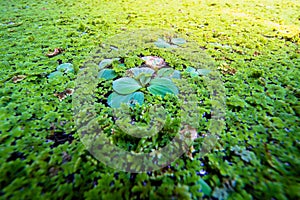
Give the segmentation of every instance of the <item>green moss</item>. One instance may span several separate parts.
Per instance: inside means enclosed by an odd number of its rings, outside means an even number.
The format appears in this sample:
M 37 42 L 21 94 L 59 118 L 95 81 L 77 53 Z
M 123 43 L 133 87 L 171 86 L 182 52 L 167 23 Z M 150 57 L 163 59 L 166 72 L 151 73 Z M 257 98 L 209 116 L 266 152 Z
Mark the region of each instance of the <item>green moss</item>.
M 30 199 L 38 197 L 46 199 L 123 199 L 226 199 L 299 199 L 299 132 L 300 98 L 299 49 L 299 2 L 290 0 L 283 2 L 276 0 L 269 3 L 256 0 L 235 2 L 216 0 L 212 2 L 174 1 L 83 1 L 64 0 L 48 1 L 35 0 L 19 1 L 1 1 L 0 50 L 1 69 L 0 74 L 0 173 L 0 196 L 5 199 Z M 164 169 L 153 172 L 137 174 L 114 171 L 92 157 L 81 142 L 75 125 L 72 104 L 72 97 L 68 96 L 61 101 L 53 94 L 62 93 L 68 88 L 73 88 L 78 71 L 91 56 L 91 52 L 111 36 L 142 28 L 166 28 L 182 34 L 188 41 L 195 40 L 215 61 L 217 67 L 225 64 L 237 71 L 233 74 L 220 75 L 226 91 L 226 129 L 218 134 L 220 144 L 203 158 L 199 159 L 198 153 L 202 146 L 203 137 L 196 138 L 194 144 L 193 160 L 184 155 Z M 114 138 L 114 142 L 120 141 L 119 145 L 124 148 L 150 151 L 155 146 L 167 144 L 172 137 L 171 133 L 178 128 L 180 112 L 172 96 L 167 96 L 163 99 L 145 95 L 145 101 L 164 104 L 170 113 L 161 135 L 147 141 L 133 140 L 120 131 Z M 181 71 L 191 65 L 192 61 L 183 59 L 166 52 L 132 47 L 132 54 L 125 58 L 125 66 L 113 65 L 119 75 L 124 76 L 127 69 L 142 64 L 139 55 L 153 55 L 163 57 L 170 66 Z M 197 99 L 200 104 L 200 114 L 198 132 L 200 136 L 206 135 L 211 118 L 210 108 L 211 102 L 203 77 L 189 78 L 188 74 L 182 74 L 197 92 Z M 105 104 L 107 97 L 112 90 L 112 81 L 99 81 L 96 106 L 103 129 L 108 135 L 114 126 L 112 112 Z M 46 77 L 59 66 L 58 59 L 63 63 L 72 63 L 76 74 L 68 74 L 52 79 Z M 65 52 L 50 59 L 44 55 L 55 48 L 63 48 Z M 203 179 L 212 190 L 209 197 L 208 191 L 203 191 Z M 14 77 L 20 75 L 27 77 L 14 83 Z M 143 110 L 133 110 L 137 114 Z M 96 56 L 93 60 L 99 65 Z

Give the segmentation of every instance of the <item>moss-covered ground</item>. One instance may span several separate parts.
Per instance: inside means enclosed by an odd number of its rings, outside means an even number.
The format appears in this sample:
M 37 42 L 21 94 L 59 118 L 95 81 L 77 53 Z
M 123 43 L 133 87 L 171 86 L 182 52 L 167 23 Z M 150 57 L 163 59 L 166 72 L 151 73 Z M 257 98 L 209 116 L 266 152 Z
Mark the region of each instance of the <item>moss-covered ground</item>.
M 66 0 L 6 0 L 0 2 L 0 110 L 0 199 L 198 199 L 300 199 L 300 105 L 299 101 L 300 95 L 300 4 L 299 0 L 246 1 L 230 0 L 199 1 L 195 0 L 141 1 L 124 0 L 108 1 L 86 0 L 82 1 Z M 76 72 L 103 41 L 112 36 L 141 28 L 162 28 L 169 29 L 196 41 L 215 62 L 221 74 L 226 92 L 226 128 L 219 135 L 219 145 L 203 158 L 193 160 L 184 155 L 169 168 L 154 172 L 135 174 L 114 171 L 95 159 L 83 146 L 76 131 L 73 116 L 71 95 L 60 101 L 56 94 L 74 86 L 72 81 L 76 79 L 76 73 L 55 82 L 46 76 L 55 71 L 59 63 L 72 63 Z M 63 53 L 51 58 L 45 55 L 56 48 L 63 48 Z M 211 191 L 205 188 L 206 182 Z

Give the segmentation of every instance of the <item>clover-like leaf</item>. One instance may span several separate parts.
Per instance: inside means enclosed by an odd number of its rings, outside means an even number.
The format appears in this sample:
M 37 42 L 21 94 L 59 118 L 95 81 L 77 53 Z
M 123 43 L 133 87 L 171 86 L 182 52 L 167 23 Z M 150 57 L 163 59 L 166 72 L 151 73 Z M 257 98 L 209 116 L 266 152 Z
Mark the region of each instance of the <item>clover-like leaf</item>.
M 117 75 L 114 70 L 110 69 L 102 69 L 98 74 L 98 78 L 103 78 L 107 80 L 110 80 L 115 78 L 116 76 L 117 78 Z
M 154 95 L 159 95 L 163 97 L 168 93 L 177 95 L 179 92 L 177 87 L 176 86 L 170 79 L 166 78 L 156 78 L 151 81 L 150 82 L 150 86 L 147 88 L 150 93 Z
M 113 81 L 113 88 L 117 93 L 125 95 L 128 94 L 132 93 L 136 91 L 142 87 L 135 79 L 127 77 L 123 77 L 125 78 L 116 79 L 118 80 Z
M 70 72 L 74 73 L 74 69 L 72 64 L 70 63 L 63 63 L 65 64 L 60 64 L 56 69 L 58 70 L 56 71 L 61 71 L 66 73 Z
M 136 92 L 126 95 L 122 95 L 115 92 L 114 92 L 110 94 L 108 98 L 108 105 L 113 108 L 119 108 L 121 105 L 123 103 L 131 105 L 131 106 L 137 104 L 137 103 L 141 105 L 144 103 L 144 94 L 141 92 Z

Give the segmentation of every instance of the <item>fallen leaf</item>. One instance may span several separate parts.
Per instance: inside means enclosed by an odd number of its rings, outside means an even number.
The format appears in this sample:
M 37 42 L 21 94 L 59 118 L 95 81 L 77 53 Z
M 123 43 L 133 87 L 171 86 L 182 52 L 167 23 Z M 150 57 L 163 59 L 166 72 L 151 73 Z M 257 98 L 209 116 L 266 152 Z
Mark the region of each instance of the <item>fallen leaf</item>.
M 218 69 L 222 71 L 220 72 L 224 75 L 227 74 L 234 75 L 236 73 L 236 69 L 233 68 L 226 64 L 221 64 L 218 68 Z
M 146 62 L 144 63 L 150 67 L 155 70 L 155 69 L 159 69 L 165 66 L 166 66 L 166 65 L 165 61 L 161 58 L 156 56 L 146 56 L 141 58 Z
M 72 95 L 74 91 L 73 89 L 66 89 L 65 91 L 67 95 Z
M 53 52 L 45 55 L 48 56 L 50 58 L 55 56 L 63 52 L 63 49 L 59 48 L 55 48 L 54 52 Z
M 257 56 L 260 55 L 260 52 L 255 51 L 253 54 L 253 56 Z
M 16 83 L 21 81 L 27 77 L 24 75 L 16 75 L 18 76 L 14 76 L 12 79 L 13 82 Z
M 74 91 L 73 89 L 66 89 L 65 91 L 57 93 L 54 94 L 54 96 L 58 97 L 60 101 L 61 101 L 67 97 L 68 96 L 72 95 Z

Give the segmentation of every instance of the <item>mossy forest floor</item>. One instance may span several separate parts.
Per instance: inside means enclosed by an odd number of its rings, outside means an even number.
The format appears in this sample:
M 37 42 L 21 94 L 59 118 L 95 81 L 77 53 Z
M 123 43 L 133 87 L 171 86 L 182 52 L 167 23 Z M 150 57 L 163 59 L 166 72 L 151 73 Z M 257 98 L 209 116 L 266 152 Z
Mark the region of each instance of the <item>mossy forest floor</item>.
M 132 1 L 128 0 L 103 1 L 89 0 L 3 0 L 0 4 L 0 110 L 0 199 L 202 199 L 300 199 L 300 102 L 300 47 L 300 0 L 237 1 L 205 0 Z M 171 30 L 197 42 L 202 49 L 213 59 L 222 77 L 226 94 L 226 127 L 219 135 L 218 145 L 203 158 L 193 160 L 185 154 L 168 168 L 153 172 L 136 174 L 117 172 L 98 161 L 85 149 L 76 131 L 73 116 L 71 95 L 60 101 L 56 94 L 72 86 L 79 69 L 103 41 L 112 36 L 142 28 L 162 28 Z M 72 63 L 75 68 L 75 73 L 58 82 L 50 81 L 47 76 L 56 70 L 59 63 Z M 56 48 L 63 48 L 63 53 L 51 58 L 45 55 Z M 200 138 L 195 141 L 195 147 L 201 142 Z

